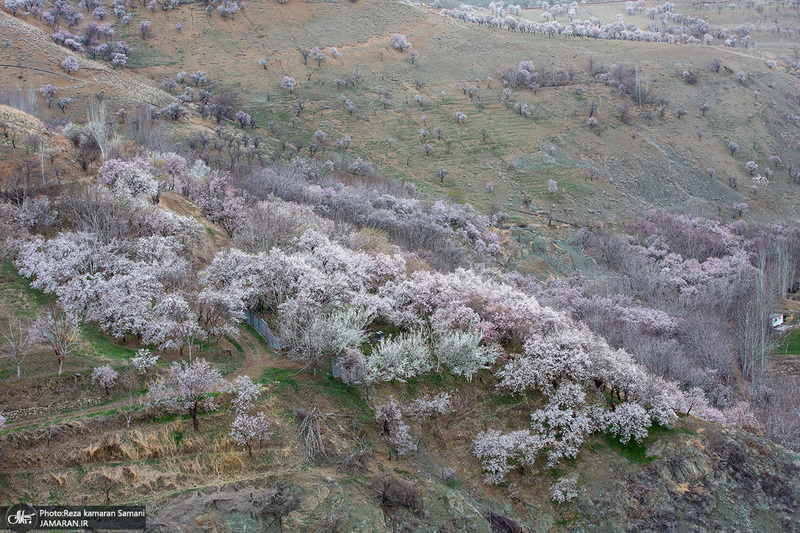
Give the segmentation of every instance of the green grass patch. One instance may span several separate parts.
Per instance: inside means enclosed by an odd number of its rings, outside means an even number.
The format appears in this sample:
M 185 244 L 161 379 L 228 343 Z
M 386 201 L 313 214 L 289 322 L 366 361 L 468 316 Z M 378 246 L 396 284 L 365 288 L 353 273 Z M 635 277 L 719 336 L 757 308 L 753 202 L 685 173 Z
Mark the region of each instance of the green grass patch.
M 639 444 L 634 439 L 625 444 L 621 443 L 618 439 L 608 434 L 604 434 L 605 444 L 613 451 L 632 462 L 642 465 L 653 461 L 656 457 L 647 457 L 647 447 L 663 436 L 673 433 L 678 432 L 689 434 L 694 434 L 692 430 L 681 428 L 668 428 L 655 424 L 650 429 L 647 437 Z M 593 451 L 596 449 L 592 447 Z
M 281 389 L 286 387 L 290 387 L 299 392 L 299 384 L 293 378 L 297 373 L 297 371 L 288 369 L 283 369 L 271 367 L 266 367 L 262 373 L 260 382 L 265 385 L 270 385 L 275 384 L 277 389 Z
M 45 308 L 55 303 L 55 297 L 30 287 L 30 280 L 19 274 L 9 258 L 0 264 L 0 300 L 7 309 L 14 309 L 14 314 L 21 318 L 34 319 L 39 308 Z
M 262 470 L 266 469 L 271 466 L 275 462 L 275 458 L 274 454 L 271 450 L 267 449 L 257 449 L 253 451 L 252 462 L 252 467 L 256 470 Z
M 784 355 L 789 354 L 796 355 L 800 355 L 800 330 L 796 329 L 792 330 L 787 336 L 783 337 L 779 345 L 775 351 L 775 355 Z
M 82 339 L 90 346 L 92 351 L 97 355 L 121 361 L 127 361 L 135 354 L 135 350 L 116 344 L 112 339 L 102 332 L 94 324 L 84 324 L 82 327 Z
M 176 446 L 176 447 L 180 447 L 183 441 L 184 437 L 184 431 L 182 430 L 177 430 L 172 432 L 171 436 Z
M 490 396 L 491 400 L 495 405 L 502 406 L 511 405 L 522 401 L 522 397 L 508 394 L 494 394 Z
M 246 324 L 242 327 L 253 337 L 257 340 L 259 344 L 266 352 L 270 353 L 274 353 L 274 351 L 269 344 L 265 338 L 256 330 L 251 326 Z M 237 349 L 238 347 L 241 351 L 241 347 L 237 345 Z
M 227 335 L 225 335 L 225 339 L 229 342 L 236 348 L 239 353 L 243 352 L 243 348 L 242 347 L 235 339 Z
M 648 463 L 655 458 L 646 456 L 647 448 L 644 441 L 638 444 L 634 439 L 624 444 L 616 438 L 607 434 L 604 436 L 606 445 L 613 451 L 619 455 L 627 459 L 631 462 L 642 465 Z
M 463 204 L 466 203 L 466 194 L 463 190 L 459 189 L 452 189 L 447 192 L 447 199 L 455 203 Z
M 247 358 L 242 351 L 233 352 L 233 350 L 224 349 L 214 345 L 203 345 L 202 348 L 195 351 L 193 356 L 204 358 L 215 365 L 221 371 L 224 376 L 232 373 L 239 369 L 245 360 Z
M 322 392 L 329 395 L 337 397 L 337 401 L 341 402 L 344 405 L 356 407 L 360 412 L 369 414 L 370 421 L 372 417 L 371 411 L 355 387 L 350 387 L 330 374 L 327 374 L 317 386 L 323 389 Z
M 157 417 L 152 420 L 152 424 L 156 424 L 166 422 L 170 422 L 175 420 L 180 416 L 176 413 L 165 413 L 163 416 Z

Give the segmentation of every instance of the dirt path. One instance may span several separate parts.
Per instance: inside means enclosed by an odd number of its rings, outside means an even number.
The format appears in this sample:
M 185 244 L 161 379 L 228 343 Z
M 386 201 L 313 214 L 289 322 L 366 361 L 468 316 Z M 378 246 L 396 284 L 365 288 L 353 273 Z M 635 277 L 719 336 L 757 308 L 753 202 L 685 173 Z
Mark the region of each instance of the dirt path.
M 237 340 L 242 347 L 245 356 L 245 360 L 241 367 L 231 375 L 231 379 L 241 375 L 246 375 L 251 377 L 255 382 L 261 378 L 264 368 L 269 367 L 291 369 L 301 369 L 302 365 L 296 362 L 283 357 L 276 356 L 275 352 L 270 348 L 265 347 L 265 342 L 259 335 L 249 328 L 241 328 L 241 337 Z

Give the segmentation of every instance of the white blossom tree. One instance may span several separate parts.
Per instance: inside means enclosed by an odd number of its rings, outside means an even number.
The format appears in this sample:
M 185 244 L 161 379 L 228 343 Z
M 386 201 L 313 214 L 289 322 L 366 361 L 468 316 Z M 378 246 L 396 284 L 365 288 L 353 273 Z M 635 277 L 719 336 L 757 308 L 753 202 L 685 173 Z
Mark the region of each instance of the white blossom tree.
M 436 394 L 414 399 L 410 403 L 405 406 L 404 410 L 407 415 L 413 419 L 418 420 L 424 420 L 436 415 L 442 416 L 452 413 L 454 409 L 452 403 L 451 393 L 447 392 L 441 392 Z
M 253 447 L 257 446 L 260 448 L 271 438 L 270 423 L 263 412 L 256 413 L 255 415 L 239 412 L 231 424 L 230 435 L 234 440 L 238 446 L 245 447 L 251 456 Z
M 644 407 L 636 402 L 624 402 L 616 406 L 613 411 L 606 412 L 603 421 L 609 433 L 618 438 L 624 445 L 633 439 L 640 443 L 647 437 L 648 429 L 652 423 L 651 419 Z
M 497 347 L 493 345 L 487 346 L 481 344 L 483 335 L 479 332 L 471 331 L 460 331 L 456 330 L 437 336 L 433 351 L 437 361 L 437 372 L 441 371 L 442 366 L 447 367 L 451 373 L 466 377 L 469 382 L 477 371 L 487 368 L 495 361 L 499 354 Z
M 531 425 L 535 433 L 542 435 L 548 449 L 548 467 L 555 467 L 562 458 L 573 458 L 577 456 L 580 448 L 586 437 L 594 431 L 595 426 L 589 407 L 585 404 L 586 396 L 585 392 L 580 385 L 570 382 L 563 382 L 550 398 L 544 408 L 534 411 L 531 415 Z
M 253 382 L 249 376 L 237 376 L 230 385 L 230 389 L 234 396 L 231 402 L 233 408 L 239 414 L 245 413 L 251 409 L 255 402 L 261 394 L 261 388 L 259 384 Z
M 563 477 L 551 486 L 550 491 L 551 499 L 558 503 L 564 503 L 578 497 L 577 487 L 578 475 L 574 473 L 574 475 Z
M 389 381 L 399 380 L 404 381 L 409 378 L 415 377 L 431 370 L 433 364 L 426 334 L 419 330 L 414 330 L 407 333 L 403 333 L 393 338 L 383 338 L 373 350 L 366 362 L 366 375 L 368 382 Z
M 396 455 L 404 455 L 418 449 L 411 436 L 409 425 L 403 419 L 403 408 L 393 396 L 386 402 L 375 407 L 375 418 L 382 426 L 382 433 L 388 436 L 389 442 L 394 449 Z
M 99 367 L 94 367 L 91 377 L 92 383 L 96 383 L 104 389 L 108 396 L 110 393 L 109 389 L 113 387 L 118 377 L 118 372 L 109 365 L 104 365 Z
M 198 414 L 200 410 L 212 411 L 218 408 L 213 394 L 223 389 L 226 385 L 219 370 L 213 367 L 204 359 L 198 359 L 192 362 L 174 362 L 168 371 L 166 378 L 158 380 L 151 385 L 146 396 L 146 403 L 153 406 L 162 406 L 168 409 L 188 412 L 191 416 L 194 430 L 199 430 Z
M 289 94 L 293 94 L 296 83 L 294 78 L 287 76 L 285 76 L 281 82 L 281 86 L 289 91 Z
M 545 443 L 540 436 L 532 434 L 529 430 L 518 430 L 503 434 L 500 430 L 489 429 L 478 434 L 473 441 L 473 452 L 480 461 L 486 474 L 485 481 L 490 484 L 497 484 L 502 482 L 507 474 L 515 467 L 533 466 L 539 453 L 544 448 Z
M 350 348 L 346 348 L 343 353 L 335 357 L 333 361 L 336 377 L 349 387 L 363 384 L 365 380 L 365 371 L 366 359 L 360 349 Z
M 131 362 L 139 374 L 144 375 L 157 363 L 159 356 L 151 353 L 148 349 L 144 348 L 138 350 L 135 356 L 131 360 Z
M 228 291 L 220 291 L 205 287 L 197 296 L 195 300 L 195 305 L 199 321 L 205 331 L 218 342 L 223 335 L 235 338 L 239 336 L 239 329 L 238 325 L 244 318 L 244 308 L 241 294 Z
M 180 350 L 182 355 L 184 347 L 188 347 L 188 356 L 191 361 L 195 341 L 205 339 L 207 333 L 199 326 L 197 316 L 191 309 L 183 294 L 173 293 L 165 296 L 153 309 L 156 318 L 150 322 L 149 326 L 145 331 L 144 340 L 149 344 L 156 344 L 163 349 L 175 348 Z

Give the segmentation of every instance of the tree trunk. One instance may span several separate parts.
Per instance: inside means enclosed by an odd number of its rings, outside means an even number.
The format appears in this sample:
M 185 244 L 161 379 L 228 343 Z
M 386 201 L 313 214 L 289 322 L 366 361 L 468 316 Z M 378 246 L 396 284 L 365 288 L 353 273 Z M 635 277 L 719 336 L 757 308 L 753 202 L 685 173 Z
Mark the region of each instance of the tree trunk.
M 194 406 L 190 409 L 190 413 L 192 418 L 193 426 L 194 430 L 197 431 L 199 430 L 199 423 L 197 415 L 197 406 L 195 403 Z

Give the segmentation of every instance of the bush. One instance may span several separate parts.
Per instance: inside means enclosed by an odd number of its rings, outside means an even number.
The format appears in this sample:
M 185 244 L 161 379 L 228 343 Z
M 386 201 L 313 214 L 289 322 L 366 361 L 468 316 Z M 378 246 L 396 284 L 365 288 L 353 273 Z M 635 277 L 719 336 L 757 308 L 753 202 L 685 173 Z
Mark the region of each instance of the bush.
M 497 533 L 524 533 L 524 530 L 520 524 L 514 520 L 501 514 L 488 510 L 485 515 L 485 517 L 489 523 L 493 531 Z
M 371 485 L 378 495 L 380 503 L 383 507 L 390 508 L 404 507 L 413 511 L 419 514 L 423 509 L 423 502 L 421 490 L 415 482 L 407 481 L 389 476 L 384 474 L 374 477 Z
M 261 514 L 270 516 L 277 520 L 279 520 L 293 511 L 300 507 L 300 499 L 295 496 L 286 494 L 291 487 L 287 484 L 283 483 L 279 483 L 276 487 L 276 492 L 266 501 L 261 509 Z
M 692 85 L 696 84 L 699 80 L 699 75 L 695 72 L 690 70 L 682 72 L 682 77 L 686 83 Z

